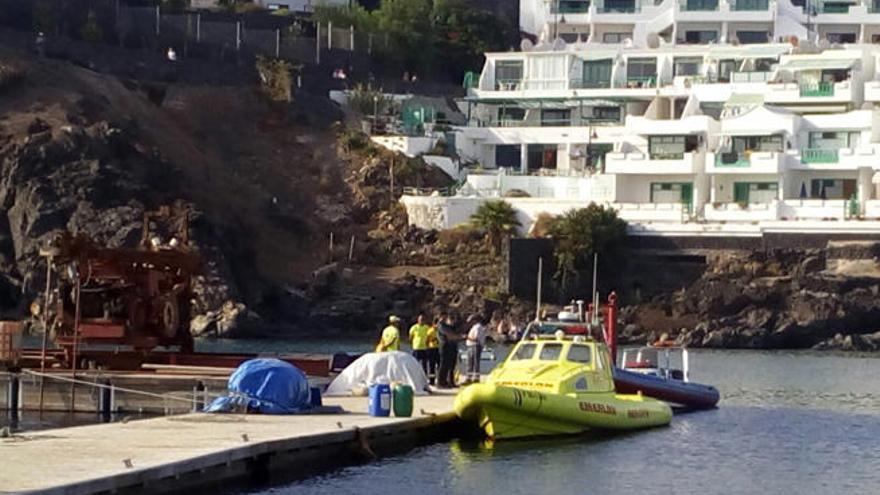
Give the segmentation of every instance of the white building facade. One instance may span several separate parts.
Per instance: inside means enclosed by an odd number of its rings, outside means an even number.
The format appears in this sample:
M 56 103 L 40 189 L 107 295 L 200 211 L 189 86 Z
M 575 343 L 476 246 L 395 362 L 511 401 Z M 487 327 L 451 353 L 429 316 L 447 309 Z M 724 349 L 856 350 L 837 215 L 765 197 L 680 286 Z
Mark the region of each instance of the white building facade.
M 654 34 L 671 44 L 693 44 L 728 43 L 751 44 L 787 40 L 791 37 L 815 41 L 826 40 L 832 43 L 875 43 L 880 41 L 880 1 L 873 0 L 520 0 L 520 30 L 543 40 L 563 39 L 568 42 L 585 41 L 596 43 L 621 43 L 629 40 L 637 46 L 645 46 Z
M 737 45 L 662 45 L 655 48 L 587 43 L 555 44 L 520 52 L 487 54 L 482 74 L 471 79 L 467 98 L 460 104 L 468 116 L 468 125 L 454 130 L 458 161 L 474 170 L 454 197 L 408 194 L 402 199 L 414 224 L 429 228 L 448 228 L 467 221 L 482 201 L 503 197 L 519 210 L 525 230 L 541 213 L 556 214 L 594 202 L 612 207 L 637 230 L 686 233 L 754 232 L 763 229 L 805 229 L 818 231 L 880 228 L 880 115 L 874 107 L 880 102 L 880 46 L 855 44 L 822 48 L 801 43 Z

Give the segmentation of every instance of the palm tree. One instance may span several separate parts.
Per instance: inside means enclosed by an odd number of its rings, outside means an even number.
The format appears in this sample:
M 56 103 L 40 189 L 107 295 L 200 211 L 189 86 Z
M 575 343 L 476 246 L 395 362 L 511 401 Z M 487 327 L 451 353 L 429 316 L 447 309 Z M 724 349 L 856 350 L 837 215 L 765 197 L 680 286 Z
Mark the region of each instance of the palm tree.
M 573 278 L 575 283 L 581 271 L 589 268 L 594 252 L 613 265 L 620 254 L 620 250 L 624 244 L 626 236 L 626 222 L 618 217 L 615 210 L 591 203 L 587 208 L 573 209 L 556 218 L 549 228 L 549 234 L 555 241 L 554 253 L 557 265 L 557 277 L 560 277 L 563 291 L 569 290 Z
M 493 249 L 496 253 L 502 239 L 507 236 L 516 234 L 517 230 L 521 225 L 516 216 L 516 212 L 510 204 L 502 200 L 494 200 L 484 202 L 471 217 L 472 224 L 485 232 L 487 241 Z

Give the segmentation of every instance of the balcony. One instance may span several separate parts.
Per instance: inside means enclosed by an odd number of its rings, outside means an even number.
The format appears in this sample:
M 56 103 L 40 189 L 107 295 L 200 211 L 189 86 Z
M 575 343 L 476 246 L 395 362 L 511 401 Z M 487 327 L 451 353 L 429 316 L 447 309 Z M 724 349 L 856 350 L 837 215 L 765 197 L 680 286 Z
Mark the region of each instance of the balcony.
M 734 0 L 730 2 L 731 11 L 764 11 L 768 10 L 769 6 L 768 0 Z
M 801 161 L 806 164 L 817 163 L 838 163 L 839 159 L 839 149 L 823 149 L 813 148 L 811 149 L 803 149 L 801 155 Z
M 874 168 L 876 164 L 880 162 L 880 143 L 864 143 L 859 146 L 851 148 L 817 149 L 805 149 L 798 151 L 789 151 L 792 157 L 790 168 L 802 170 L 815 170 L 856 171 L 861 168 Z
M 779 214 L 782 219 L 795 220 L 840 220 L 845 219 L 848 215 L 849 200 L 840 199 L 834 200 L 810 199 L 787 199 L 780 203 L 780 210 Z
M 619 217 L 629 222 L 680 222 L 689 216 L 690 205 L 683 203 L 614 203 L 610 205 L 617 210 Z
M 800 83 L 799 88 L 801 98 L 802 97 L 832 97 L 835 93 L 834 83 L 828 82 L 821 82 L 819 83 Z
M 686 153 L 666 155 L 651 155 L 641 152 L 629 152 L 627 153 L 607 153 L 605 159 L 605 172 L 611 174 L 692 174 L 696 172 L 698 163 L 702 163 L 703 155 L 692 153 Z
M 787 155 L 783 152 L 769 151 L 747 151 L 745 152 L 720 152 L 708 154 L 706 160 L 706 172 L 710 174 L 778 174 L 783 169 Z
M 763 83 L 772 80 L 772 72 L 764 71 L 753 71 L 751 72 L 731 72 L 730 79 L 731 83 Z
M 611 80 L 594 80 L 572 79 L 569 83 L 569 89 L 607 89 L 611 88 Z
M 715 166 L 723 168 L 726 167 L 749 167 L 750 163 L 749 154 L 746 153 L 731 152 L 727 153 L 718 153 L 715 157 Z
M 778 219 L 778 200 L 768 203 L 712 203 L 705 205 L 704 212 L 705 217 L 707 221 L 741 222 L 774 221 Z

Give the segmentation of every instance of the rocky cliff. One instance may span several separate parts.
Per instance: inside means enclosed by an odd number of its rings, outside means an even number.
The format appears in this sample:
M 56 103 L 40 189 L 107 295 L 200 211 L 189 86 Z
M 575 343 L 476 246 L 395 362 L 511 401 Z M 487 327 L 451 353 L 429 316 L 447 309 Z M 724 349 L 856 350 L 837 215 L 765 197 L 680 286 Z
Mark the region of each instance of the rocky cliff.
M 625 308 L 623 313 L 626 323 L 622 333 L 624 339 L 635 342 L 656 340 L 664 332 L 681 344 L 693 347 L 771 349 L 786 348 L 837 348 L 870 349 L 875 345 L 873 338 L 863 336 L 880 330 L 880 273 L 873 254 L 874 244 L 851 243 L 845 246 L 832 246 L 824 250 L 788 250 L 718 255 L 713 258 L 702 278 L 682 290 L 659 296 L 644 304 Z

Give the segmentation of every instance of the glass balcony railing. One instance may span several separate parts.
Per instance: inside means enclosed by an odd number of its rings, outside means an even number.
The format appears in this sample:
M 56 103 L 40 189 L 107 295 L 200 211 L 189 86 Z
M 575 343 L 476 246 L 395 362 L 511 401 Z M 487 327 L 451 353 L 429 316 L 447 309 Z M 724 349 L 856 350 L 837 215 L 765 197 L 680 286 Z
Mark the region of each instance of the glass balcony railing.
M 749 167 L 750 163 L 749 154 L 745 152 L 720 152 L 716 154 L 715 163 L 716 167 Z
M 736 0 L 731 2 L 731 10 L 736 11 L 764 11 L 768 10 L 769 6 L 768 0 Z
M 649 156 L 650 160 L 684 160 L 684 152 L 656 152 L 654 153 L 650 153 Z
M 686 0 L 681 3 L 681 11 L 716 11 L 719 9 L 719 5 L 718 0 Z
M 801 161 L 806 164 L 815 163 L 838 163 L 839 159 L 838 149 L 824 149 L 813 148 L 809 149 L 803 149 L 801 155 Z
M 590 5 L 590 1 L 561 1 L 551 3 L 550 8 L 550 14 L 583 14 L 588 13 Z
M 615 13 L 635 13 L 640 12 L 640 6 L 635 3 L 630 4 L 617 4 L 605 5 L 597 6 L 597 13 L 604 13 L 608 14 Z
M 611 80 L 593 80 L 571 79 L 569 85 L 569 89 L 582 89 L 611 88 Z
M 818 83 L 801 83 L 799 87 L 801 97 L 829 97 L 834 95 L 834 83 L 828 82 L 822 82 Z
M 834 14 L 844 14 L 848 13 L 850 5 L 846 4 L 823 4 L 825 3 L 819 5 L 819 13 Z

